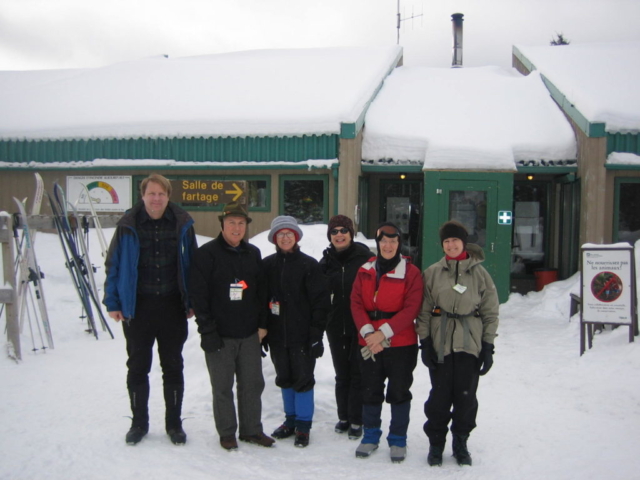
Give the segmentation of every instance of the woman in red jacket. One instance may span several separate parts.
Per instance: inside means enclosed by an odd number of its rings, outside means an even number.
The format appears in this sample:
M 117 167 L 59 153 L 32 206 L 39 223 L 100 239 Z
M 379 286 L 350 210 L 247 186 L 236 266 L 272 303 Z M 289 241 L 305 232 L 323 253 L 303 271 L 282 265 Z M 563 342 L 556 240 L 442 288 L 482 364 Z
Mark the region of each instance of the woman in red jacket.
M 423 284 L 420 270 L 410 263 L 410 259 L 401 255 L 401 233 L 397 226 L 391 223 L 382 223 L 376 232 L 377 256 L 372 258 L 359 269 L 351 294 L 351 307 L 354 320 L 359 336 L 359 343 L 362 347 L 360 362 L 363 391 L 363 416 L 364 436 L 356 451 L 356 457 L 365 458 L 377 449 L 381 435 L 381 413 L 383 400 L 391 405 L 391 420 L 387 439 L 390 449 L 390 455 L 393 462 L 402 462 L 406 456 L 406 442 L 412 396 L 410 390 L 413 380 L 413 371 L 417 362 L 417 337 L 414 323 L 422 304 Z M 385 397 L 385 380 L 388 384 Z

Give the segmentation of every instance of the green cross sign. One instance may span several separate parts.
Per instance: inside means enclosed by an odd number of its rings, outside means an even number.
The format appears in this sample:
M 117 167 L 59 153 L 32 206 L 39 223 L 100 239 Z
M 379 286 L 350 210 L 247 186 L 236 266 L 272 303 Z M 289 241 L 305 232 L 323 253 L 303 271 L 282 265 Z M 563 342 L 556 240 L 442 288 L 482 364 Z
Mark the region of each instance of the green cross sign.
M 499 211 L 498 214 L 498 224 L 501 225 L 511 225 L 512 223 L 513 216 L 512 215 L 512 211 Z

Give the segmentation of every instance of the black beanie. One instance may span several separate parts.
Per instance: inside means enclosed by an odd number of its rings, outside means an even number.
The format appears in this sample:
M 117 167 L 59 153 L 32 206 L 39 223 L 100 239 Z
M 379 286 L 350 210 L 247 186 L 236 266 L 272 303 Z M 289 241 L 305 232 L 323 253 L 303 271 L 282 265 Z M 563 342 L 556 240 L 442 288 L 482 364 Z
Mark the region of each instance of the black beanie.
M 355 236 L 354 230 L 354 226 L 352 220 L 348 217 L 344 215 L 335 215 L 329 220 L 327 233 L 327 237 L 330 242 L 331 240 L 331 235 L 330 233 L 334 228 L 341 227 L 347 228 L 351 234 L 352 242 Z
M 446 238 L 457 238 L 461 240 L 466 247 L 468 237 L 468 233 L 465 227 L 459 221 L 452 220 L 443 224 L 440 228 L 439 233 L 441 242 L 441 246 Z

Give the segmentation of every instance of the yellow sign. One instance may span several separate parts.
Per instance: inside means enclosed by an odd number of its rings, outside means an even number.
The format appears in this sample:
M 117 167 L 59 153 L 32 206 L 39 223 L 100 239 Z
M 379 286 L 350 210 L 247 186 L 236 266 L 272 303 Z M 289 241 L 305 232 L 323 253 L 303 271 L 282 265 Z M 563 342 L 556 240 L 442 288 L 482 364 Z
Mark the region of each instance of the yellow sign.
M 226 181 L 203 179 L 182 179 L 180 180 L 172 180 L 173 188 L 172 200 L 184 207 L 211 207 L 232 202 L 238 202 L 243 203 L 241 199 L 245 195 L 246 187 L 246 181 Z

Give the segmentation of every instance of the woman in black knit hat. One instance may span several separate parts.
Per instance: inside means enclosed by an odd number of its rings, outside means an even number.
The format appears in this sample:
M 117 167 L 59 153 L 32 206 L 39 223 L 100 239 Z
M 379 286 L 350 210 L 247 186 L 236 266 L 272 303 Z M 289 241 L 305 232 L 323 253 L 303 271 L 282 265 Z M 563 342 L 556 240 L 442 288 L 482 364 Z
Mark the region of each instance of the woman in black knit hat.
M 486 374 L 493 364 L 493 345 L 498 325 L 499 301 L 495 286 L 488 272 L 482 265 L 484 253 L 478 245 L 467 243 L 468 235 L 466 228 L 458 221 L 449 221 L 441 226 L 439 233 L 445 256 L 423 272 L 424 290 L 423 304 L 417 322 L 417 330 L 420 338 L 422 363 L 428 367 L 432 386 L 429 397 L 425 404 L 426 421 L 424 430 L 429 439 L 430 447 L 427 461 L 432 466 L 441 466 L 449 422 L 453 440 L 452 444 L 453 454 L 459 465 L 472 465 L 472 460 L 466 445 L 470 432 L 474 429 L 478 406 L 476 394 L 480 376 Z
M 351 313 L 350 300 L 352 286 L 359 268 L 373 255 L 366 245 L 354 241 L 354 227 L 351 219 L 343 215 L 335 215 L 329 221 L 327 235 L 330 245 L 324 252 L 319 265 L 329 280 L 332 302 L 326 330 L 336 376 L 335 393 L 338 417 L 335 432 L 341 434 L 347 433 L 350 440 L 356 440 L 362 436 L 362 403 L 361 378 L 358 360 L 360 353 L 357 333 Z

